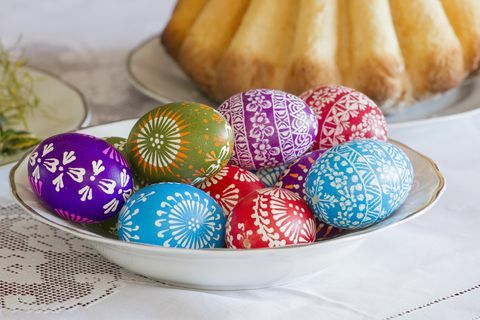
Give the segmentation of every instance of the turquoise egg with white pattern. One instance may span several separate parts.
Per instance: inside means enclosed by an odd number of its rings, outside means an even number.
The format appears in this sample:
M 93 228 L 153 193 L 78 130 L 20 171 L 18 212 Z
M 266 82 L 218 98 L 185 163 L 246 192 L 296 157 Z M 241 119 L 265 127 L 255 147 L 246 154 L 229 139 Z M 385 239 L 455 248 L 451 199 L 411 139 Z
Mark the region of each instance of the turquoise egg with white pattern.
M 168 247 L 196 249 L 224 247 L 225 224 L 226 219 L 220 206 L 205 192 L 190 185 L 178 183 L 158 183 L 143 188 L 132 195 L 120 212 L 117 224 L 119 238 L 124 241 L 156 245 Z
M 308 204 L 317 217 L 321 220 L 336 227 L 346 229 L 358 229 L 367 227 L 379 222 L 391 215 L 405 201 L 412 186 L 414 175 L 413 168 L 409 159 L 405 152 L 392 143 L 373 140 L 357 140 L 338 145 L 325 152 L 314 164 L 307 175 L 305 190 Z

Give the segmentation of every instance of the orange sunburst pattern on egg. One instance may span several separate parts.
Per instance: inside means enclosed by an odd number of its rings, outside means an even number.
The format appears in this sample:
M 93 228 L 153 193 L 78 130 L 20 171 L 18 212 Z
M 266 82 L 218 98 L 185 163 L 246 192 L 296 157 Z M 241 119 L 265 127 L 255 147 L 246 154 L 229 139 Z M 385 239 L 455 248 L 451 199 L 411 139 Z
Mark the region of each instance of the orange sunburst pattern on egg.
M 139 119 L 132 129 L 127 142 L 127 151 L 132 168 L 136 174 L 150 183 L 165 182 L 180 182 L 192 184 L 200 183 L 220 170 L 230 159 L 232 152 L 233 132 L 225 120 L 221 123 L 209 120 L 218 116 L 218 112 L 212 108 L 204 105 L 192 102 L 178 102 L 161 106 L 149 112 Z
M 167 175 L 174 175 L 176 169 L 183 165 L 188 158 L 184 151 L 188 151 L 188 146 L 189 142 L 185 139 L 189 134 L 187 121 L 181 115 L 181 113 L 174 110 L 168 110 L 158 109 L 154 112 L 148 114 L 145 118 L 141 120 L 137 130 L 133 134 L 134 137 L 132 141 L 134 146 L 131 150 L 132 155 L 136 161 L 138 169 L 146 175 L 155 177 L 161 177 Z

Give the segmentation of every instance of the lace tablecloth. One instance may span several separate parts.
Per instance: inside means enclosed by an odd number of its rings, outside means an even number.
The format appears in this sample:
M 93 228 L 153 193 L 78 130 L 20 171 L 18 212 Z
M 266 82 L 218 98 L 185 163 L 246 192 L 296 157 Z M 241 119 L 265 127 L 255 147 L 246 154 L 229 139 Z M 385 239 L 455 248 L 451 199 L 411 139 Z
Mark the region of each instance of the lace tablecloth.
M 287 286 L 251 291 L 223 292 L 194 291 L 169 287 L 130 273 L 104 259 L 81 240 L 36 222 L 14 204 L 8 193 L 7 177 L 9 166 L 0 168 L 0 319 L 193 319 L 305 318 L 348 319 L 480 319 L 480 208 L 478 204 L 480 173 L 480 114 L 453 120 L 391 128 L 391 136 L 430 156 L 437 161 L 447 180 L 447 192 L 431 212 L 411 222 L 372 236 L 355 252 L 313 278 Z M 12 43 L 20 34 L 31 64 L 53 71 L 81 89 L 94 113 L 93 124 L 138 115 L 157 104 L 135 91 L 128 83 L 125 66 L 126 55 L 133 46 L 162 29 L 173 1 L 94 1 L 74 0 L 54 1 L 0 0 L 0 26 L 2 40 Z

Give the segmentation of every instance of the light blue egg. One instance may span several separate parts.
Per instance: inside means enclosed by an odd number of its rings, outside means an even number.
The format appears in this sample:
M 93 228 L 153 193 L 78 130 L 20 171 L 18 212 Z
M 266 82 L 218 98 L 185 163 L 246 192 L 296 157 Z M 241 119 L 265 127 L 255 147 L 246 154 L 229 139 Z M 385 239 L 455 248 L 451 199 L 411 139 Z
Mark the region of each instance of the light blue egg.
M 278 166 L 277 167 L 267 168 L 262 168 L 256 171 L 252 171 L 260 180 L 266 187 L 273 187 L 276 183 L 280 175 L 288 168 L 288 164 L 284 165 Z
M 413 183 L 414 172 L 410 161 L 406 154 L 399 148 L 391 143 L 373 140 L 358 140 L 341 144 L 329 150 L 320 157 L 311 168 L 306 180 L 306 194 L 309 205 L 319 219 L 327 223 L 340 228 L 349 229 L 365 228 L 386 218 L 396 210 L 406 199 Z
M 224 247 L 224 239 L 226 218 L 220 206 L 206 193 L 190 185 L 175 183 L 158 183 L 143 188 L 131 196 L 120 212 L 117 225 L 119 239 L 129 242 L 134 242 L 172 247 L 197 249 L 204 248 Z

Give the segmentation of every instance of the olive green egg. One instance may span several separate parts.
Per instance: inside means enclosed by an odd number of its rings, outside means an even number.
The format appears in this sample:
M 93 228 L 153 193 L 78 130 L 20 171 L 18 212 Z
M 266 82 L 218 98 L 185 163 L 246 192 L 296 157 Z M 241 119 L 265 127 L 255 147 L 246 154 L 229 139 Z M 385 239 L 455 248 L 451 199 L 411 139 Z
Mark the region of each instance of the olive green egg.
M 150 111 L 140 118 L 132 129 L 127 140 L 126 149 L 131 167 L 138 177 L 149 183 L 164 182 L 180 182 L 190 184 L 198 184 L 217 173 L 230 160 L 233 150 L 233 131 L 223 116 L 213 108 L 203 104 L 192 102 L 177 102 L 160 106 Z
M 128 157 L 125 150 L 125 147 L 127 140 L 126 138 L 114 136 L 110 136 L 112 137 L 107 137 L 101 138 L 104 140 L 114 147 L 117 151 L 119 151 L 128 161 Z

